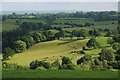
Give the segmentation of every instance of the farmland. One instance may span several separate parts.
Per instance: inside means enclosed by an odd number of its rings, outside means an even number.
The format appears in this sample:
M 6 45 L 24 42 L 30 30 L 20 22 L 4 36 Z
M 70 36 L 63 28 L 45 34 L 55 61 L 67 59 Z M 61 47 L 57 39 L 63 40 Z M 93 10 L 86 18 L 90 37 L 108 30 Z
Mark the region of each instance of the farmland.
M 116 16 L 111 17 L 111 13 L 112 15 L 116 15 L 118 13 L 108 12 L 87 12 L 82 15 L 84 13 L 80 13 L 76 12 L 77 13 L 45 14 L 12 14 L 8 14 L 6 19 L 2 21 L 3 43 L 3 66 L 3 78 L 118 78 L 118 71 L 120 66 L 119 55 L 120 46 L 118 22 Z M 93 14 L 92 18 L 89 14 Z M 99 15 L 103 17 L 99 18 Z M 105 14 L 107 15 L 103 15 L 103 13 Z

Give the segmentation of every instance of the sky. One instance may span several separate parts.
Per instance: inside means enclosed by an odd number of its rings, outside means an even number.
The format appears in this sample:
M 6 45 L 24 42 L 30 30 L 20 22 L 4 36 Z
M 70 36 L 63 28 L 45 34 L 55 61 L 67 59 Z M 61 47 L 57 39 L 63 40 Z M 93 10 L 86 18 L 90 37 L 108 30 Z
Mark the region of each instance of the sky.
M 82 11 L 118 11 L 118 2 L 31 2 L 33 1 L 29 2 L 7 2 L 3 1 L 2 4 L 2 11 L 47 11 L 62 10 L 67 10 Z
M 119 0 L 0 0 L 3 2 L 119 2 Z

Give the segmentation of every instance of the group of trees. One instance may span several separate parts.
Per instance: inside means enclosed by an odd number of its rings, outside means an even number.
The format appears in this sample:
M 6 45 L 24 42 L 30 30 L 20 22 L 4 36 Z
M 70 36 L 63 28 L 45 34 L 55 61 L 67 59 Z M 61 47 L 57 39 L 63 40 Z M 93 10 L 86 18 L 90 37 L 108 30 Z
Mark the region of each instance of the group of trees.
M 92 56 L 88 54 L 84 54 L 81 58 L 76 61 L 77 65 L 76 65 L 72 63 L 72 59 L 71 59 L 68 57 L 63 56 L 60 62 L 59 59 L 55 60 L 54 62 L 50 64 L 49 62 L 41 61 L 35 60 L 37 61 L 32 61 L 30 64 L 30 69 L 48 69 L 46 70 L 51 69 L 62 70 L 60 69 L 65 70 L 99 70 L 114 69 L 120 69 L 120 64 L 119 66 L 120 60 L 120 56 L 118 61 L 118 56 L 116 55 L 120 55 L 118 52 L 113 52 L 115 51 L 109 48 L 104 48 L 101 50 L 101 54 L 100 52 L 98 57 L 92 57 Z
M 83 24 L 80 24 L 68 22 L 63 23 L 57 22 L 59 23 L 55 22 L 52 24 L 59 25 L 59 24 L 70 25 L 72 27 L 85 27 L 94 26 L 94 23 L 91 23 L 87 22 Z M 65 26 L 65 28 L 66 28 L 66 27 Z
M 3 19 L 4 21 L 7 17 L 7 19 L 13 18 L 11 19 L 30 19 L 32 18 L 28 16 L 32 16 L 33 20 L 34 19 L 46 20 L 48 23 L 52 23 L 50 22 L 53 21 L 57 18 L 92 18 L 96 21 L 104 21 L 109 20 L 107 21 L 112 20 L 118 20 L 118 18 L 117 13 L 119 12 L 113 11 L 108 11 L 94 12 L 93 11 L 89 12 L 77 12 L 79 11 L 72 13 L 63 13 L 65 12 L 54 14 L 47 14 L 49 13 L 43 14 L 38 14 L 40 13 L 33 14 L 35 13 L 27 14 L 28 13 L 22 14 L 18 14 L 14 13 L 7 15 L 3 15 Z
M 61 65 L 59 60 L 55 60 L 54 62 L 50 64 L 49 62 L 41 61 L 36 60 L 31 62 L 29 66 L 30 66 L 30 69 L 41 69 L 42 66 L 42 69 L 48 69 L 46 70 L 51 69 L 58 69 L 56 70 L 61 69 L 70 70 L 74 70 L 75 69 L 75 65 L 74 65 L 69 57 L 64 57 L 63 56 L 62 61 Z
M 11 56 L 16 53 L 21 53 L 22 52 L 36 43 L 43 42 L 47 40 L 45 35 L 39 32 L 33 32 L 35 33 L 30 33 L 26 35 L 22 36 L 18 38 L 13 39 L 15 38 L 13 38 L 12 42 L 9 43 L 14 45 L 8 45 L 8 46 L 3 48 L 3 51 L 4 55 L 3 53 L 4 59 L 8 59 L 9 57 L 10 56 Z

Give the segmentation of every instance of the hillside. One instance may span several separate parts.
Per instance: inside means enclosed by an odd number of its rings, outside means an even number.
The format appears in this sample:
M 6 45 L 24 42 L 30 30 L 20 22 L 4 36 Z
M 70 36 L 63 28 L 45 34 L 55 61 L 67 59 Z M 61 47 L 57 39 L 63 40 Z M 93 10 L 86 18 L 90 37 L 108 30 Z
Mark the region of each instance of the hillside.
M 39 43 L 33 46 L 22 53 L 17 54 L 13 56 L 10 60 L 7 60 L 8 63 L 16 63 L 20 65 L 27 66 L 28 66 L 29 63 L 34 60 L 44 60 L 46 58 L 47 61 L 52 61 L 56 59 L 62 57 L 60 56 L 65 56 L 74 57 L 74 54 L 70 54 L 70 51 L 77 50 L 81 49 L 83 45 L 84 46 L 86 44 L 87 40 L 86 38 L 86 40 L 82 40 L 70 41 L 65 41 L 57 40 L 45 42 Z M 75 56 L 77 56 L 76 54 Z

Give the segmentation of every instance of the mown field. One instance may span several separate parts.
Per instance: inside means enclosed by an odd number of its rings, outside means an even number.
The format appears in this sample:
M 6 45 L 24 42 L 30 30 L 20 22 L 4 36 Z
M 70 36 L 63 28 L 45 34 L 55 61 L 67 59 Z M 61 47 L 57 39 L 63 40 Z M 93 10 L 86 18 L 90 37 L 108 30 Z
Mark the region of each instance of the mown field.
M 72 70 L 46 70 L 48 71 L 44 70 L 12 70 L 4 69 L 3 72 L 3 78 L 118 78 L 118 71 L 86 71 Z

